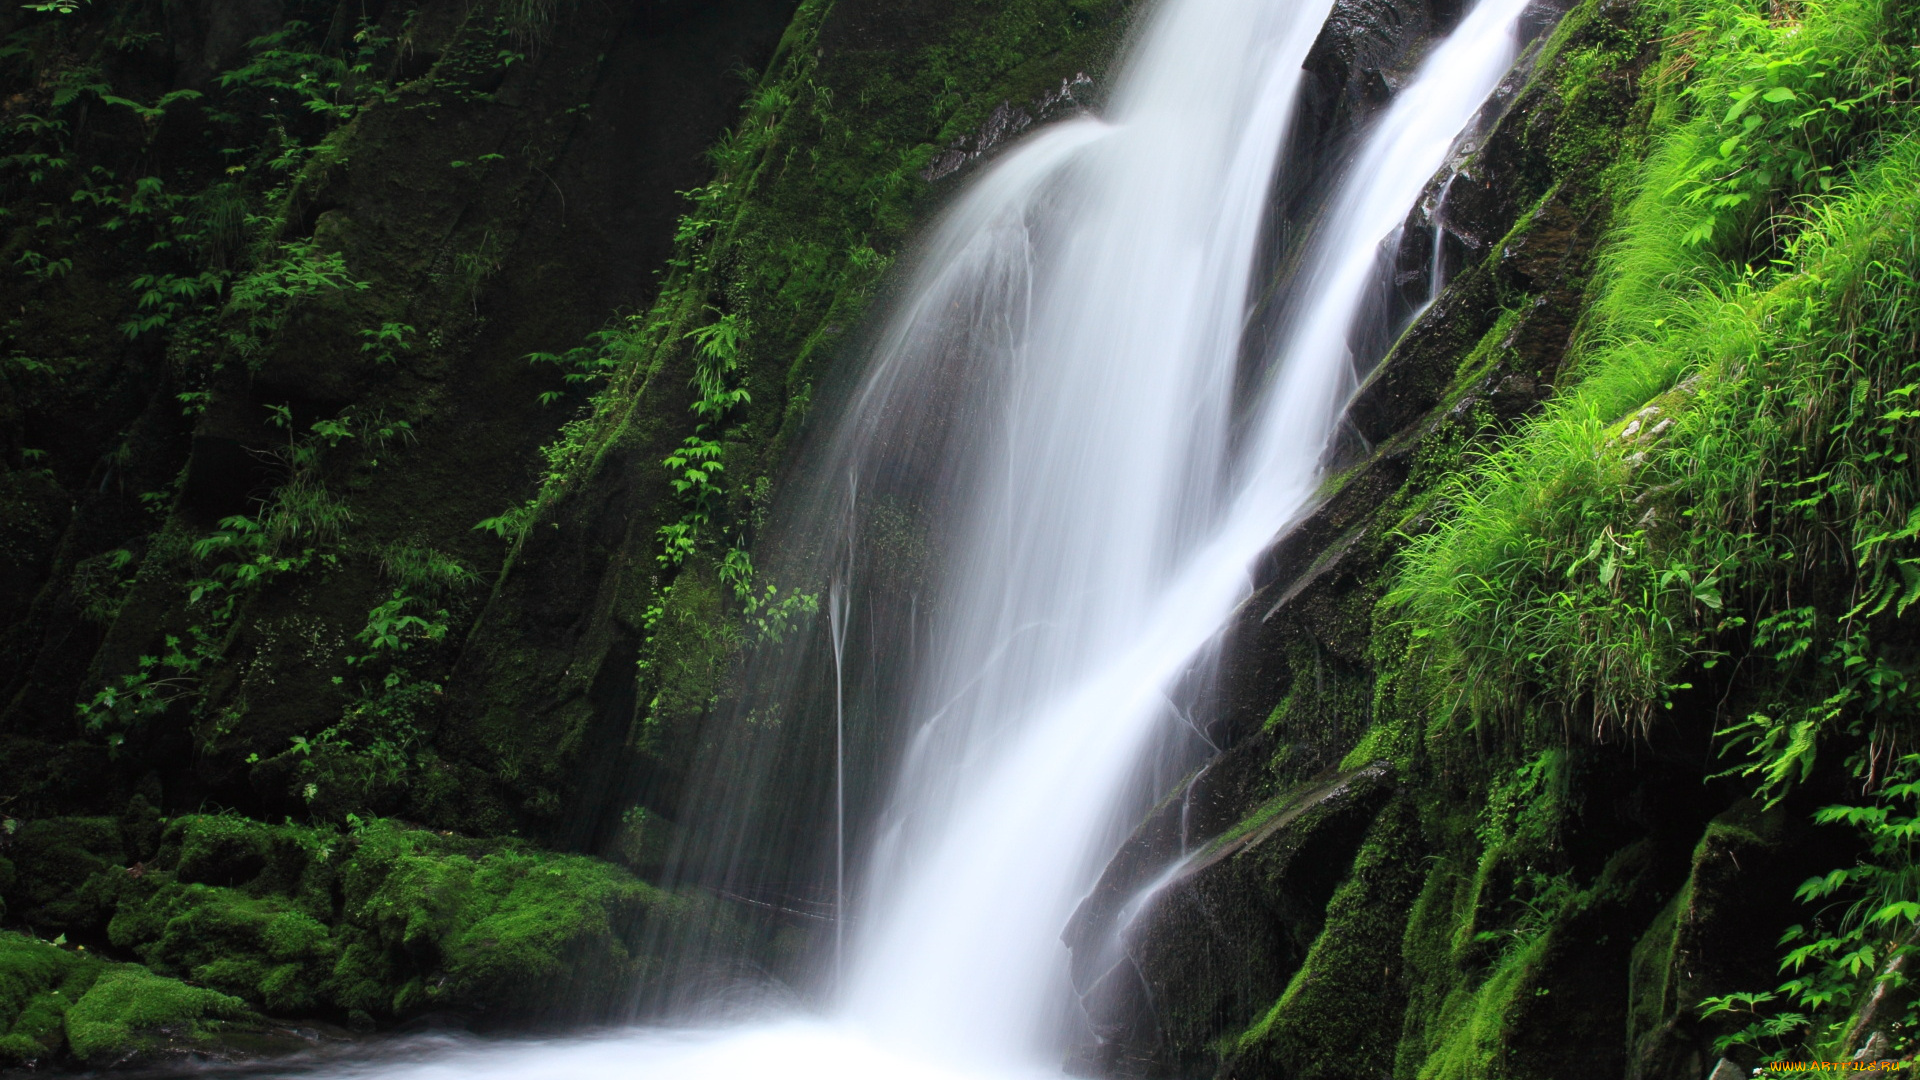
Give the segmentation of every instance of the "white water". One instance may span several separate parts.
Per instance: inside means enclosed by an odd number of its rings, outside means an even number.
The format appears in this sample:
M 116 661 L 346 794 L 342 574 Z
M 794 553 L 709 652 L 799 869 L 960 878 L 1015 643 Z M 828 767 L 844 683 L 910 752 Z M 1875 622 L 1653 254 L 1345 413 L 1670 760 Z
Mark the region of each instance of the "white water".
M 1142 753 L 1170 720 L 1169 696 L 1249 591 L 1251 562 L 1310 502 L 1324 449 L 1355 376 L 1346 343 L 1378 252 L 1513 58 L 1512 25 L 1527 0 L 1481 0 L 1371 129 L 1302 265 L 1300 315 L 1239 415 L 1234 407 L 1256 236 L 1304 59 L 1331 0 L 1165 0 L 1141 35 L 1104 120 L 1082 118 L 1038 132 L 976 180 L 931 237 L 829 454 L 856 493 L 863 470 L 924 430 L 940 430 L 946 561 L 909 712 L 914 728 L 846 957 L 845 985 L 829 1020 L 786 1020 L 711 1031 L 648 1031 L 440 1052 L 427 1062 L 367 1064 L 347 1073 L 432 1077 L 644 1075 L 653 1080 L 828 1076 L 904 1080 L 1057 1075 L 1071 1000 L 1059 931 L 1109 853 Z M 936 399 L 934 385 L 967 387 L 965 402 Z M 846 632 L 835 582 L 835 645 Z

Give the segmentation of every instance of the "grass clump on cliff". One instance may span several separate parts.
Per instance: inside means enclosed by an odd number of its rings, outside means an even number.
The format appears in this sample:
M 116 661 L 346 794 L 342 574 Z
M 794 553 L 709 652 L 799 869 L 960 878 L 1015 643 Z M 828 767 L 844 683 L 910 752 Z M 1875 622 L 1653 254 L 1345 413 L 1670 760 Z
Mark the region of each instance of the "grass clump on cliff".
M 1437 524 L 1410 540 L 1390 602 L 1413 642 L 1407 670 L 1423 672 L 1437 731 L 1487 725 L 1531 742 L 1578 732 L 1605 739 L 1648 730 L 1683 691 L 1711 683 L 1731 701 L 1719 740 L 1732 768 L 1774 800 L 1822 765 L 1850 778 L 1863 804 L 1830 808 L 1820 818 L 1861 829 L 1871 858 L 1804 887 L 1803 896 L 1829 905 L 1795 936 L 1786 986 L 1736 1004 L 1762 1018 L 1742 1037 L 1775 1051 L 1799 1041 L 1836 1050 L 1847 1043 L 1846 1017 L 1908 938 L 1920 910 L 1909 840 L 1920 760 L 1908 756 L 1916 733 L 1910 608 L 1920 597 L 1920 407 L 1920 284 L 1920 130 L 1913 104 L 1919 10 L 1908 0 L 1851 0 L 1770 7 L 1704 0 L 1678 5 L 1654 80 L 1656 140 L 1614 230 L 1577 344 L 1576 380 L 1546 411 L 1441 492 Z
M 1437 529 L 1413 539 L 1395 595 L 1461 695 L 1450 706 L 1479 718 L 1545 710 L 1603 733 L 1646 725 L 1695 660 L 1709 662 L 1758 607 L 1785 607 L 1830 555 L 1884 565 L 1886 536 L 1905 527 L 1910 485 L 1896 459 L 1910 433 L 1900 408 L 1914 390 L 1903 357 L 1911 326 L 1912 148 L 1897 47 L 1859 48 L 1859 39 L 1899 25 L 1890 6 L 1870 3 L 1809 8 L 1801 25 L 1769 30 L 1770 42 L 1755 43 L 1752 17 L 1708 13 L 1677 40 L 1694 51 L 1668 57 L 1667 71 L 1685 67 L 1693 81 L 1664 104 L 1673 127 L 1646 167 L 1589 316 L 1580 381 L 1522 434 L 1444 493 L 1453 509 Z M 1833 52 L 1852 56 L 1850 100 L 1868 100 L 1842 114 L 1859 133 L 1808 140 L 1818 150 L 1796 191 L 1793 164 L 1730 163 L 1719 151 L 1738 139 L 1761 104 L 1780 114 L 1810 112 L 1800 92 L 1766 101 L 1791 79 L 1752 98 L 1754 72 L 1786 50 L 1796 57 Z M 1766 192 L 1726 189 L 1764 176 L 1775 182 Z M 1831 540 L 1831 522 L 1850 522 L 1842 546 Z M 1733 179 L 1701 179 L 1721 163 Z M 1755 204 L 1783 207 L 1771 213 L 1743 213 Z M 1852 144 L 1863 152 L 1822 160 Z

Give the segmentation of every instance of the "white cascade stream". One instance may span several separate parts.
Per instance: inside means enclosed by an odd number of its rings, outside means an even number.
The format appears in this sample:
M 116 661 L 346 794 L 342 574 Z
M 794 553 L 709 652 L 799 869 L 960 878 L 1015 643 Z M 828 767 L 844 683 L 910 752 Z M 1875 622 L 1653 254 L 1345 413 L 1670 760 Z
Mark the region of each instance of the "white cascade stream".
M 1305 58 L 1332 0 L 1163 0 L 1137 37 L 1105 114 L 1040 129 L 973 180 L 924 245 L 828 454 L 854 477 L 914 420 L 952 408 L 927 392 L 961 367 L 974 400 L 947 428 L 955 460 L 946 479 L 952 534 L 908 710 L 912 732 L 848 941 L 843 985 L 828 1013 L 707 1029 L 634 1029 L 589 1037 L 480 1044 L 418 1043 L 407 1057 L 333 1065 L 330 1074 L 419 1078 L 644 1076 L 649 1080 L 1057 1078 L 1072 1004 L 1060 931 L 1123 831 L 1142 756 L 1173 717 L 1168 698 L 1249 592 L 1251 563 L 1311 503 L 1323 454 L 1355 378 L 1347 341 L 1379 252 L 1514 59 L 1514 24 L 1528 0 L 1480 0 L 1370 127 L 1332 197 L 1296 280 L 1297 311 L 1248 406 L 1240 361 L 1257 237 Z

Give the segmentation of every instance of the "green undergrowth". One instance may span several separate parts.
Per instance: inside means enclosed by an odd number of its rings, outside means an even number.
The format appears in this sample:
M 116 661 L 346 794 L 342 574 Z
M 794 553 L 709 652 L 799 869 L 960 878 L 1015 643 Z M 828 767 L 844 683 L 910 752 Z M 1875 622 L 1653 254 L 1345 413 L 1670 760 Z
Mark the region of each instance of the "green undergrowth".
M 1711 662 L 1739 630 L 1765 645 L 1786 631 L 1778 617 L 1834 557 L 1867 571 L 1832 621 L 1868 599 L 1854 619 L 1868 615 L 1885 589 L 1902 587 L 1897 551 L 1907 525 L 1906 459 L 1910 293 L 1913 144 L 1903 97 L 1911 48 L 1879 40 L 1903 13 L 1872 3 L 1808 9 L 1804 23 L 1775 28 L 1757 45 L 1752 16 L 1716 10 L 1688 15 L 1667 68 L 1684 67 L 1686 83 L 1664 104 L 1672 130 L 1657 148 L 1607 259 L 1605 282 L 1591 306 L 1576 385 L 1523 432 L 1446 492 L 1451 511 L 1439 527 L 1413 538 L 1392 602 L 1405 608 L 1417 638 L 1465 695 L 1445 705 L 1460 715 L 1494 718 L 1553 708 L 1604 733 L 1645 726 L 1695 661 Z M 1744 93 L 1754 78 L 1789 84 L 1808 53 L 1846 56 L 1854 69 L 1821 81 L 1821 88 L 1868 99 L 1847 114 L 1857 133 L 1818 140 L 1817 149 L 1840 160 L 1821 167 L 1816 189 L 1770 193 L 1791 208 L 1756 218 L 1749 231 L 1722 237 L 1699 231 L 1725 216 L 1694 180 L 1742 130 L 1755 109 L 1808 113 L 1805 88 L 1776 102 Z M 1827 539 L 1829 522 L 1846 522 L 1837 544 Z
M 471 615 L 480 579 L 454 556 L 384 527 L 352 496 L 383 463 L 413 445 L 420 398 L 393 391 L 452 335 L 443 325 L 422 333 L 407 322 L 427 307 L 348 259 L 314 204 L 365 144 L 368 115 L 483 104 L 566 4 L 472 5 L 454 26 L 438 25 L 405 3 L 360 10 L 325 0 L 302 0 L 231 20 L 266 32 L 229 44 L 211 30 L 207 50 L 237 46 L 191 88 L 164 89 L 191 67 L 153 69 L 151 52 L 174 35 L 182 58 L 203 44 L 159 8 L 101 4 L 28 5 L 7 22 L 0 63 L 12 104 L 0 122 L 0 278 L 23 302 L 0 328 L 6 415 L 29 431 L 57 431 L 103 386 L 158 394 L 165 435 L 101 432 L 105 447 L 65 438 L 57 450 L 10 446 L 0 466 L 0 516 L 14 517 L 12 468 L 31 464 L 41 486 L 64 485 L 78 502 L 97 459 L 124 503 L 110 550 L 89 555 L 70 571 L 87 633 L 110 634 L 134 597 L 132 627 L 86 676 L 75 710 L 80 734 L 123 764 L 146 757 L 157 731 L 188 729 L 196 752 L 234 772 L 267 762 L 274 806 L 290 798 L 338 824 L 349 813 L 399 812 L 456 821 L 462 798 L 414 798 L 446 789 L 447 768 L 430 744 L 441 710 L 451 631 Z M 190 472 L 174 446 L 187 429 L 241 442 L 257 464 L 243 508 L 210 524 L 188 504 Z M 282 676 L 271 647 L 292 633 L 305 636 L 299 667 L 332 667 L 321 722 L 268 736 L 253 722 Z M 343 627 L 261 627 L 258 604 L 346 575 L 380 588 L 338 615 Z M 311 378 L 335 378 L 324 405 L 303 399 Z M 164 468 L 143 455 L 178 468 L 129 491 L 126 476 Z M 425 73 L 412 68 L 420 50 L 439 57 Z M 504 814 L 489 806 L 488 825 L 505 829 Z
M 665 894 L 616 866 L 586 857 L 545 852 L 513 840 L 474 840 L 378 819 L 352 819 L 347 828 L 271 825 L 236 816 L 189 816 L 166 821 L 134 814 L 126 818 L 10 820 L 3 873 L 9 918 L 42 934 L 58 933 L 145 967 L 125 979 L 167 980 L 171 997 L 205 1003 L 210 1018 L 247 1010 L 368 1025 L 441 1007 L 528 1019 L 565 1006 L 614 1008 L 652 973 L 654 962 L 641 944 L 649 928 L 692 916 L 698 900 Z M 0 978 L 48 983 L 44 953 L 26 950 L 0 958 Z M 75 1052 L 95 1056 L 71 1030 Z M 133 996 L 146 983 L 131 983 L 116 994 Z
M 1706 1013 L 1744 1010 L 1754 1022 L 1721 1049 L 1850 1051 L 1852 1010 L 1906 945 L 1920 912 L 1910 845 L 1917 796 L 1910 607 L 1920 596 L 1920 493 L 1915 466 L 1920 329 L 1920 131 L 1913 104 L 1919 10 L 1904 0 L 1846 0 L 1785 6 L 1690 0 L 1672 8 L 1662 59 L 1646 80 L 1654 99 L 1653 147 L 1622 202 L 1575 344 L 1572 378 L 1545 411 L 1449 482 L 1410 534 L 1375 644 L 1393 674 L 1382 683 L 1440 754 L 1528 754 L 1570 739 L 1640 737 L 1662 723 L 1683 692 L 1710 690 L 1727 705 L 1718 738 L 1726 768 L 1773 801 L 1815 775 L 1842 777 L 1859 799 L 1821 812 L 1820 821 L 1854 828 L 1870 852 L 1864 862 L 1807 883 L 1808 921 L 1789 935 L 1785 986 L 1705 1003 Z M 1433 1050 L 1420 1075 L 1466 1075 L 1503 1008 L 1496 1001 L 1525 952 L 1507 949 Z M 1456 896 L 1488 874 L 1486 846 L 1479 871 L 1453 870 Z

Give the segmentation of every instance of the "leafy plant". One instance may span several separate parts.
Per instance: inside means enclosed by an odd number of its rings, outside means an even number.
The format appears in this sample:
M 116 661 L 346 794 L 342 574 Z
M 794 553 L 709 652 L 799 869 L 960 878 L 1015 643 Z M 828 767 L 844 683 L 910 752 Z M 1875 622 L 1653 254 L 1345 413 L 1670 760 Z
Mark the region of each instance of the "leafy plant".
M 358 334 L 367 339 L 360 347 L 361 352 L 368 355 L 377 363 L 385 365 L 398 363 L 398 354 L 412 350 L 408 336 L 416 332 L 411 325 L 386 321 L 379 329 L 362 329 Z

